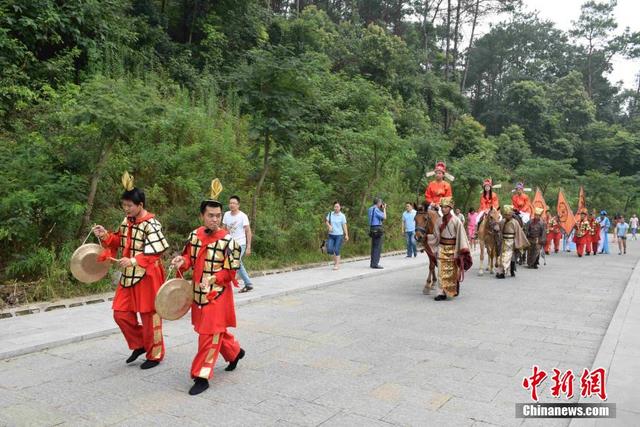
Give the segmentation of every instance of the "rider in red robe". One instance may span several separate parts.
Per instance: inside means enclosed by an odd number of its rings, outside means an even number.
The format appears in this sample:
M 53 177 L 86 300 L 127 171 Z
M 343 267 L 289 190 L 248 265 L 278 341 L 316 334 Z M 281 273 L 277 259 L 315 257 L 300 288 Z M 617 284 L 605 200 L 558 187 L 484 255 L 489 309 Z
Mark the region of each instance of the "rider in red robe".
M 452 189 L 450 184 L 444 180 L 446 172 L 446 166 L 444 162 L 439 161 L 432 173 L 427 174 L 427 176 L 435 175 L 435 180 L 430 182 L 429 183 L 425 190 L 425 201 L 432 207 L 439 207 L 440 201 L 442 197 L 452 197 Z
M 516 190 L 512 197 L 512 203 L 514 210 L 521 212 L 526 212 L 531 216 L 532 214 L 531 209 L 531 205 L 530 201 L 528 197 L 524 192 L 524 184 L 520 182 L 516 186 Z
M 214 200 L 206 200 L 200 205 L 201 215 L 204 226 L 200 227 L 192 232 L 181 256 L 175 257 L 171 263 L 183 272 L 192 267 L 193 299 L 191 310 L 194 329 L 199 335 L 198 350 L 191 367 L 191 374 L 194 384 L 189 391 L 189 395 L 196 395 L 206 390 L 209 386 L 208 380 L 212 378 L 215 364 L 220 353 L 229 364 L 225 370 L 230 371 L 235 369 L 239 361 L 246 354 L 233 335 L 227 331 L 227 327 L 236 327 L 236 321 L 233 292 L 233 287 L 237 286 L 236 271 L 240 266 L 240 248 L 227 231 L 220 227 L 222 216 L 222 205 Z

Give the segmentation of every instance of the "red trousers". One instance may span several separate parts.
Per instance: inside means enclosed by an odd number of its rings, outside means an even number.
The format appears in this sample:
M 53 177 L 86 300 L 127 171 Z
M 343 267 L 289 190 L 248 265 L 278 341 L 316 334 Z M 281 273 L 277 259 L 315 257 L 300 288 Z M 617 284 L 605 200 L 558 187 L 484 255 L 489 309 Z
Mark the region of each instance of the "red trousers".
M 560 243 L 561 233 L 548 233 L 544 249 L 546 254 L 550 253 L 551 243 L 553 240 L 554 248 L 554 252 L 558 254 L 560 247 Z
M 209 334 L 199 334 L 198 351 L 193 361 L 191 369 L 191 377 L 194 378 L 198 377 L 208 379 L 212 379 L 215 364 L 219 354 L 222 354 L 223 358 L 228 362 L 234 361 L 240 351 L 240 346 L 232 334 L 226 332 L 222 332 L 211 335 Z
M 576 248 L 578 256 L 582 256 L 584 254 L 585 248 L 587 245 L 591 246 L 591 242 L 587 235 L 583 237 L 579 238 L 575 238 L 574 241 L 576 245 Z
M 592 240 L 590 244 L 591 244 L 592 248 L 592 252 L 594 255 L 597 254 L 598 249 L 599 241 L 594 241 Z
M 138 323 L 137 313 L 132 311 L 114 311 L 114 319 L 116 323 L 120 328 L 131 350 L 142 348 L 146 349 L 146 358 L 149 360 L 159 361 L 163 360 L 165 351 L 162 330 L 162 322 L 160 317 L 156 312 L 140 313 L 142 324 Z

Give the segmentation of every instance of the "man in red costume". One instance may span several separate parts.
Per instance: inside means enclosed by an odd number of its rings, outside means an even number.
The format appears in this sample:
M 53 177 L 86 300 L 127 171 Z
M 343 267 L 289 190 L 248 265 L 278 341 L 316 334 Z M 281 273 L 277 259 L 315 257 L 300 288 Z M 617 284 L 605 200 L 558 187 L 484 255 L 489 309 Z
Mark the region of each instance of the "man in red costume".
M 547 224 L 547 237 L 545 245 L 545 254 L 550 255 L 551 243 L 553 241 L 554 248 L 554 252 L 558 254 L 559 250 L 560 240 L 562 236 L 561 228 L 558 219 L 557 215 L 552 215 Z
M 525 192 L 524 184 L 520 182 L 516 184 L 515 192 L 512 197 L 512 205 L 514 210 L 519 212 L 520 216 L 524 223 L 528 223 L 530 218 L 532 214 L 531 207 L 532 207 L 529 199 Z
M 591 227 L 587 218 L 587 211 L 584 207 L 580 212 L 580 218 L 574 227 L 575 231 L 574 240 L 576 246 L 578 257 L 582 257 L 585 250 L 586 245 L 591 244 L 590 234 L 591 230 Z
M 430 182 L 426 188 L 425 193 L 425 201 L 433 208 L 438 210 L 441 198 L 446 197 L 452 197 L 452 189 L 450 184 L 444 180 L 445 176 L 452 181 L 454 178 L 446 172 L 446 166 L 444 162 L 440 161 L 436 163 L 434 171 L 426 174 L 427 177 L 435 175 L 435 180 Z
M 171 263 L 183 272 L 193 268 L 193 283 L 192 322 L 195 331 L 199 334 L 198 351 L 192 363 L 191 374 L 194 383 L 189 392 L 190 396 L 199 394 L 208 389 L 219 353 L 229 364 L 224 370 L 233 371 L 245 353 L 233 335 L 226 331 L 228 327 L 236 327 L 236 321 L 233 292 L 233 286 L 237 286 L 236 273 L 240 266 L 240 247 L 225 230 L 221 228 L 222 214 L 222 204 L 215 200 L 221 189 L 221 185 L 219 189 L 212 192 L 212 198 L 201 203 L 200 212 L 203 225 L 192 232 L 181 256 L 176 256 Z
M 147 360 L 141 364 L 141 370 L 156 367 L 163 359 L 165 351 L 160 317 L 155 311 L 155 297 L 165 278 L 164 271 L 160 260 L 162 253 L 170 246 L 163 235 L 161 225 L 152 213 L 145 210 L 145 195 L 142 190 L 134 187 L 133 178 L 126 171 L 122 179 L 125 190 L 121 197 L 122 207 L 126 215 L 117 232 L 109 232 L 101 225 L 94 226 L 93 231 L 106 249 L 100 256 L 100 261 L 115 260 L 123 271 L 116 291 L 112 306 L 115 321 L 120 328 L 133 354 L 125 362 L 130 364 L 145 352 Z M 116 260 L 118 249 L 121 249 L 121 258 Z M 138 312 L 142 323 L 138 322 Z
M 597 251 L 599 243 L 600 237 L 600 225 L 597 220 L 597 216 L 594 208 L 588 218 L 591 229 L 589 236 L 589 241 L 587 245 L 586 255 L 589 255 L 592 251 L 594 256 L 597 255 Z

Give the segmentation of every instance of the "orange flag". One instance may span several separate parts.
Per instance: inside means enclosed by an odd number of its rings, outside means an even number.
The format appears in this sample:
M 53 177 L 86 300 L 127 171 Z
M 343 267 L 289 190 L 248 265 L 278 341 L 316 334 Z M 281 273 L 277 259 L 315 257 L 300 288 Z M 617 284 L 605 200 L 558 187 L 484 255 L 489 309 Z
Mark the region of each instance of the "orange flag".
M 548 214 L 548 207 L 539 188 L 536 188 L 536 192 L 533 201 L 533 208 L 542 208 L 543 210 L 542 218 L 547 218 Z
M 557 213 L 559 220 L 560 225 L 561 225 L 567 234 L 569 234 L 573 228 L 575 224 L 575 218 L 573 213 L 561 190 L 558 195 L 557 209 Z
M 578 206 L 577 214 L 579 214 L 583 208 L 586 209 L 586 203 L 584 190 L 583 186 L 581 186 L 579 191 Z

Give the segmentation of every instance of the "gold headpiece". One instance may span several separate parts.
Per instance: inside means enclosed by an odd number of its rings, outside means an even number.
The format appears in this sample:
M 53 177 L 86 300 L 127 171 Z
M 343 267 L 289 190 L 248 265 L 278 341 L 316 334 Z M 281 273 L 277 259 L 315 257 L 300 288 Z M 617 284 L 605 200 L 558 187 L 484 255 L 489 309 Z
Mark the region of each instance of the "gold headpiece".
M 122 176 L 121 181 L 123 186 L 126 191 L 130 191 L 134 189 L 135 188 L 134 183 L 134 177 L 127 172 L 129 171 L 125 171 Z
M 454 202 L 453 197 L 442 197 L 440 200 L 440 205 L 443 206 L 448 206 L 451 208 L 455 207 L 454 206 Z
M 223 187 L 219 179 L 217 178 L 216 178 L 212 180 L 211 185 L 211 190 L 210 195 L 212 200 L 217 200 L 218 196 L 222 193 L 223 189 Z
M 538 215 L 542 215 L 544 213 L 544 209 L 539 207 L 536 207 L 535 210 L 535 214 Z
M 503 213 L 506 214 L 513 213 L 513 205 L 504 205 L 503 208 Z

